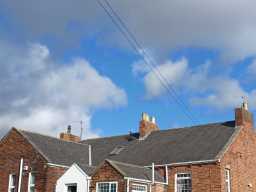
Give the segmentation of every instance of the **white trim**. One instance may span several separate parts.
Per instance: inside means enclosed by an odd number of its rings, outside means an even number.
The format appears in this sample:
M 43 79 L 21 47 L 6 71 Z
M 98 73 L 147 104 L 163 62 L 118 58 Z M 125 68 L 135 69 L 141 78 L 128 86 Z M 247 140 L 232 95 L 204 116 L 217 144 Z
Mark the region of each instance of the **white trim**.
M 89 166 L 92 166 L 92 146 L 90 145 L 88 146 L 89 150 L 88 148 L 89 156 Z
M 156 167 L 171 166 L 180 165 L 195 164 L 203 164 L 207 163 L 205 164 L 218 162 L 221 160 L 219 159 L 213 159 L 211 160 L 207 160 L 193 161 L 185 162 L 175 163 L 171 163 L 163 164 L 153 165 Z M 152 167 L 152 165 L 150 166 L 143 166 L 146 167 Z
M 228 192 L 231 192 L 231 182 L 230 169 L 225 168 L 225 174 L 224 172 L 225 176 L 225 188 L 227 188 Z
M 87 174 L 87 173 L 82 170 L 78 164 L 74 163 L 70 168 L 73 166 L 74 166 L 85 176 L 89 179 L 90 179 L 92 178 L 88 175 Z
M 131 180 L 140 182 L 145 183 L 152 184 L 152 181 L 150 180 L 139 179 L 128 177 L 124 177 L 124 179 L 130 179 Z M 161 184 L 165 184 L 167 183 L 156 181 L 155 182 L 156 183 Z
M 153 162 L 152 164 L 152 182 L 154 185 L 155 181 L 155 166 Z
M 192 181 L 192 174 L 189 172 L 179 172 L 175 174 L 175 192 L 178 192 L 177 189 L 178 191 L 177 186 L 177 182 L 178 178 L 177 175 L 180 174 L 190 174 L 190 177 L 186 177 L 191 179 L 191 183 Z M 192 189 L 191 190 L 192 192 Z
M 98 192 L 98 185 L 104 183 L 108 183 L 109 185 L 109 189 L 112 189 L 111 188 L 111 184 L 116 184 L 116 192 L 118 192 L 118 182 L 116 181 L 104 181 L 100 182 L 97 182 L 96 185 L 96 192 Z M 111 190 L 108 191 L 110 192 Z
M 165 168 L 166 180 L 165 182 L 168 186 L 169 182 L 169 178 L 168 167 L 166 164 Z
M 130 179 L 127 179 L 127 192 L 129 192 Z
M 31 178 L 33 173 L 30 172 L 29 174 L 28 185 L 28 192 L 32 191 L 30 190 L 32 186 L 33 187 L 35 188 L 35 183 L 31 185 L 30 181 L 31 183 Z M 35 178 L 35 175 L 34 176 Z
M 19 192 L 21 192 L 22 176 L 23 172 L 23 158 L 21 158 L 20 162 L 19 175 L 18 191 Z
M 144 184 L 134 183 L 133 182 L 132 187 L 133 185 L 145 187 L 146 190 L 144 191 L 147 192 L 148 190 L 148 185 Z M 139 191 L 133 190 L 131 191 L 133 192 L 137 192 Z M 129 192 L 128 190 L 127 192 Z
M 135 181 L 143 182 L 146 183 L 151 183 L 151 180 L 138 179 L 129 177 L 124 177 L 124 179 L 129 179 Z
M 9 174 L 9 181 L 8 188 L 8 192 L 11 192 L 11 189 L 14 189 L 14 191 L 16 187 L 14 182 L 14 185 L 11 184 L 11 181 L 13 181 L 13 176 L 17 178 L 15 174 Z
M 59 167 L 66 168 L 70 168 L 70 166 L 61 165 L 52 163 L 47 163 L 47 165 L 55 167 Z

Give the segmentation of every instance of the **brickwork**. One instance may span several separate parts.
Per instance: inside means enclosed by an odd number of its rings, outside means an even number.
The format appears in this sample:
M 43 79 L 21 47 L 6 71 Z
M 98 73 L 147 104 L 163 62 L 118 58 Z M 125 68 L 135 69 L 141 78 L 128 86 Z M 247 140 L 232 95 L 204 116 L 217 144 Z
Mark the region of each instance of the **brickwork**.
M 46 177 L 46 184 L 45 188 L 46 190 L 44 191 L 51 192 L 55 192 L 56 183 L 59 178 L 64 174 L 66 170 L 65 168 L 57 167 L 51 167 L 51 166 L 47 168 Z
M 20 161 L 22 157 L 24 160 L 24 166 L 28 166 L 29 170 L 27 171 L 23 171 L 21 191 L 28 191 L 28 178 L 29 172 L 33 172 L 35 174 L 36 188 L 35 186 L 37 192 L 50 192 L 54 191 L 54 186 L 56 182 L 58 176 L 64 172 L 64 168 L 48 168 L 46 159 L 44 159 L 42 155 L 38 153 L 30 143 L 16 130 L 12 129 L 8 136 L 7 136 L 1 141 L 0 146 L 0 192 L 4 192 L 8 190 L 9 174 L 15 174 L 17 178 L 16 183 L 16 187 L 18 187 L 18 181 Z
M 122 192 L 126 191 L 126 182 L 121 174 L 111 166 L 108 162 L 103 162 L 105 163 L 101 166 L 100 167 L 92 177 L 92 179 L 90 189 L 91 192 L 96 192 L 96 188 L 97 182 L 106 182 L 117 181 L 118 183 L 118 192 Z
M 256 179 L 255 181 L 256 175 L 256 141 L 255 132 L 250 123 L 246 123 L 241 129 L 240 133 L 235 140 L 231 145 L 228 150 L 225 154 L 221 161 L 221 172 L 222 188 L 222 192 L 226 191 L 225 190 L 225 169 L 229 169 L 231 176 L 231 184 L 232 192 L 256 192 Z

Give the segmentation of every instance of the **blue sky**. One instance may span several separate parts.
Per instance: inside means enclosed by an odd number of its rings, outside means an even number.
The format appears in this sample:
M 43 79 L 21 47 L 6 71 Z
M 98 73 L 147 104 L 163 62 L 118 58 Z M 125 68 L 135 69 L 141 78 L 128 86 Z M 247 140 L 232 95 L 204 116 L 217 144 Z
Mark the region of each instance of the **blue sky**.
M 3 0 L 0 3 L 0 83 L 1 87 L 0 94 L 1 103 L 0 112 L 0 134 L 4 134 L 12 126 L 55 136 L 69 124 L 72 124 L 75 133 L 79 134 L 79 125 L 75 122 L 81 120 L 85 122 L 85 136 L 89 137 L 125 134 L 131 131 L 137 131 L 141 113 L 146 112 L 156 117 L 158 124 L 162 129 L 187 126 L 211 122 L 231 120 L 234 118 L 234 108 L 241 104 L 243 96 L 247 97 L 250 104 L 250 110 L 254 112 L 256 105 L 256 91 L 254 83 L 256 72 L 256 40 L 255 36 L 256 28 L 254 7 L 256 3 L 248 0 L 226 1 L 206 1 L 202 3 L 198 0 L 186 1 L 175 1 L 161 0 L 157 2 L 150 0 L 133 1 L 129 0 L 120 1 L 114 0 L 109 1 L 147 52 L 153 57 L 156 62 L 155 70 L 160 71 L 169 84 L 173 86 L 179 97 L 189 110 L 193 117 L 193 121 L 184 114 L 184 107 L 178 104 L 166 91 L 152 70 L 149 70 L 143 61 L 143 57 L 134 51 L 96 1 L 78 0 L 71 3 L 69 0 L 43 1 L 26 0 L 22 2 Z

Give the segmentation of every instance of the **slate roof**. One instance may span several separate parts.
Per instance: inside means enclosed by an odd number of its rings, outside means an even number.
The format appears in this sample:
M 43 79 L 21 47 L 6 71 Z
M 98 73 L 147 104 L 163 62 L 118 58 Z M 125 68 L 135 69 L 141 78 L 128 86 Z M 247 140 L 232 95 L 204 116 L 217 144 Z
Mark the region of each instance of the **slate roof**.
M 239 128 L 235 128 L 235 121 L 228 121 L 230 122 L 215 123 L 190 127 L 157 131 L 153 132 L 144 140 L 134 139 L 128 140 L 128 135 L 118 136 L 120 137 L 100 138 L 83 141 L 83 143 L 92 144 L 92 149 L 93 163 L 97 164 L 105 159 L 110 159 L 122 162 L 139 165 L 150 166 L 153 161 L 156 164 L 164 164 L 197 161 L 213 160 L 217 159 L 219 154 L 230 140 L 231 138 Z M 115 145 L 122 145 L 126 147 L 117 155 L 109 155 Z
M 121 173 L 124 177 L 128 177 L 137 179 L 141 179 L 149 181 L 152 181 L 152 171 L 151 169 L 140 166 L 129 164 L 121 162 L 110 160 L 105 160 L 108 162 Z M 164 177 L 162 177 L 159 173 L 155 171 L 155 181 L 162 182 L 164 182 Z
M 109 137 L 98 138 L 94 139 L 90 139 L 82 141 L 81 142 L 81 143 L 86 144 L 90 144 L 92 147 L 92 164 L 96 166 L 98 165 L 104 160 L 110 157 L 111 156 L 110 154 L 115 148 L 116 147 L 124 146 L 125 147 L 131 143 L 133 143 L 131 141 L 138 139 L 138 134 L 135 134 L 131 135 L 124 135 Z
M 215 160 L 231 139 L 239 128 L 235 128 L 235 121 L 228 121 L 230 122 L 215 123 L 183 128 L 163 130 L 152 132 L 145 140 L 139 140 L 137 133 L 130 135 L 125 135 L 85 140 L 80 143 L 69 142 L 60 140 L 59 139 L 31 132 L 18 130 L 18 131 L 31 142 L 38 151 L 42 153 L 49 162 L 54 164 L 70 166 L 74 163 L 81 164 L 88 164 L 88 144 L 92 145 L 92 162 L 94 166 L 97 166 L 106 159 L 110 159 L 115 161 L 143 166 L 150 166 L 153 161 L 156 165 L 159 164 L 180 163 L 185 162 L 196 161 Z M 115 148 L 121 146 L 124 148 L 117 154 L 110 154 Z
M 89 166 L 85 164 L 78 163 L 77 165 L 89 176 L 91 176 L 94 172 L 96 169 L 96 167 L 94 166 Z
M 73 142 L 69 142 L 58 139 L 53 137 L 47 136 L 40 134 L 22 130 L 17 130 L 26 138 L 27 138 L 30 143 L 48 160 L 48 163 L 58 164 L 59 165 L 70 166 L 74 163 L 80 163 L 87 164 L 89 163 L 88 154 L 88 145 Z

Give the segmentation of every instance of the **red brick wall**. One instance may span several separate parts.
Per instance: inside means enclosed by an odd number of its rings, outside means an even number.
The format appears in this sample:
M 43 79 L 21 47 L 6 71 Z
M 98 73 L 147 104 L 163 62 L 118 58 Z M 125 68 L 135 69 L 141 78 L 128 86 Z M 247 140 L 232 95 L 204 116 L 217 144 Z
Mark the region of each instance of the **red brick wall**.
M 36 178 L 36 192 L 49 192 L 53 191 L 53 190 L 57 177 L 52 175 L 56 175 L 56 169 L 63 174 L 63 168 L 48 168 L 47 162 L 33 147 L 16 129 L 12 129 L 8 136 L 3 139 L 0 144 L 0 192 L 5 192 L 8 190 L 8 186 L 9 174 L 15 174 L 17 177 L 17 182 L 16 186 L 18 189 L 18 182 L 20 159 L 23 158 L 24 160 L 24 165 L 29 166 L 29 171 L 24 171 L 22 178 L 22 191 L 27 191 L 28 187 L 28 176 L 31 169 L 34 173 Z M 57 175 L 59 176 L 59 172 Z
M 190 173 L 192 177 L 192 188 L 193 192 L 220 192 L 221 187 L 220 168 L 220 164 L 218 163 L 215 163 L 211 164 L 205 164 L 177 166 L 168 167 L 168 175 L 169 173 L 168 179 L 169 183 L 167 192 L 174 192 L 175 190 L 175 175 L 178 173 Z
M 57 180 L 63 175 L 66 170 L 67 169 L 65 169 L 61 167 L 50 167 L 48 166 L 46 174 L 46 184 L 45 188 L 46 190 L 44 191 L 50 192 L 54 192 L 55 190 Z
M 255 132 L 250 123 L 246 123 L 241 129 L 240 133 L 231 145 L 225 154 L 221 161 L 221 172 L 222 188 L 222 192 L 226 191 L 225 190 L 225 174 L 224 172 L 225 168 L 230 169 L 231 179 L 231 184 L 232 192 L 247 192 L 256 191 L 256 141 Z M 252 184 L 252 187 L 249 187 L 248 184 Z
M 121 174 L 111 166 L 108 162 L 104 162 L 104 163 L 92 177 L 92 179 L 90 189 L 91 192 L 96 192 L 96 186 L 97 182 L 106 182 L 117 181 L 118 183 L 118 192 L 122 192 L 126 191 L 126 182 Z

